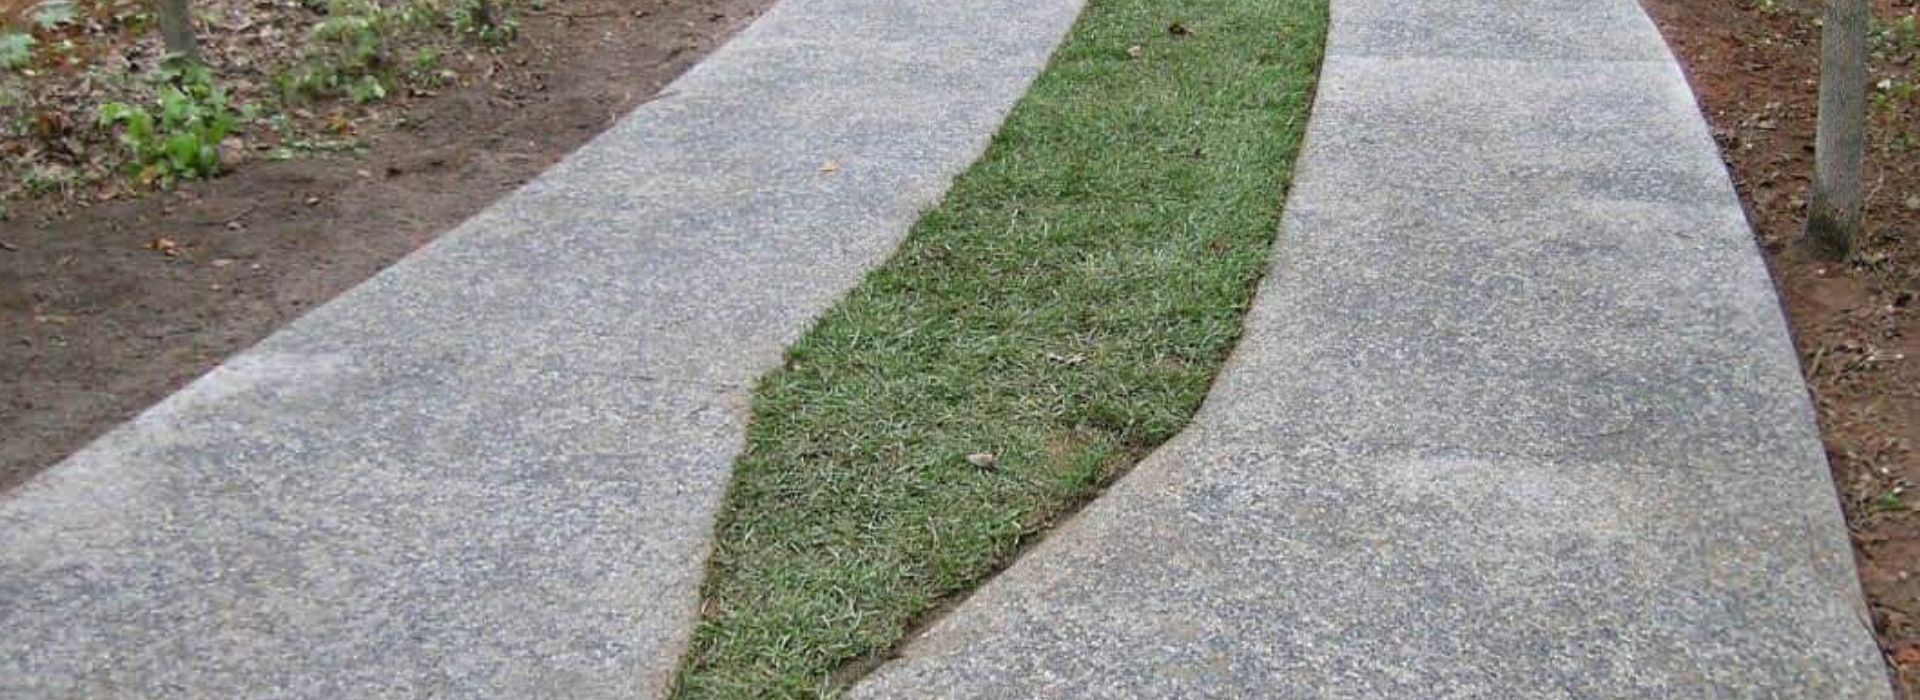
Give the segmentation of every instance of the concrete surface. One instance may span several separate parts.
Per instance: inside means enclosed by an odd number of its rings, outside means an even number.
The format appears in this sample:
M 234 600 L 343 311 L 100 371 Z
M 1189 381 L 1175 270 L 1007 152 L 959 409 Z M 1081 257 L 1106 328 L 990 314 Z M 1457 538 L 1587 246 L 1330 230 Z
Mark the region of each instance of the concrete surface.
M 1334 0 L 1328 55 L 1276 255 L 1236 353 L 1192 426 L 854 689 L 855 698 L 1891 698 L 1891 690 L 1862 605 L 1841 516 L 1783 318 L 1737 199 L 1682 74 L 1633 0 Z
M 0 698 L 656 698 L 670 681 L 694 617 L 714 511 L 741 441 L 749 388 L 815 316 L 886 255 L 916 217 L 977 154 L 1076 15 L 1079 0 L 785 0 L 665 91 L 533 183 L 351 292 L 318 309 L 0 500 Z

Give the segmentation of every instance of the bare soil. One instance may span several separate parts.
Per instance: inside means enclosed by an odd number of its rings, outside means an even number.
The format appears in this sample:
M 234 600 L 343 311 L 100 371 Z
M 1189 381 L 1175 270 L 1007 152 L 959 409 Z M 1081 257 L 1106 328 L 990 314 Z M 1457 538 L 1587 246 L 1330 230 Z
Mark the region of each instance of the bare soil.
M 1909 493 L 1920 480 L 1920 461 L 1913 449 L 1920 436 L 1920 325 L 1913 303 L 1920 275 L 1920 106 L 1889 88 L 1917 76 L 1913 45 L 1881 41 L 1871 66 L 1877 105 L 1871 107 L 1870 150 L 1865 181 L 1869 194 L 1863 239 L 1852 261 L 1835 264 L 1807 259 L 1791 243 L 1803 227 L 1813 167 L 1819 44 L 1816 0 L 1643 0 L 1685 66 L 1766 253 L 1794 330 L 1808 387 L 1815 400 L 1835 483 L 1838 487 L 1877 633 L 1903 693 L 1920 698 L 1920 533 L 1919 494 Z M 1873 0 L 1875 15 L 1884 24 L 1915 14 L 1914 0 Z
M 0 489 L 18 484 L 307 310 L 360 282 L 531 178 L 650 96 L 770 4 L 770 0 L 556 0 L 542 9 L 521 12 L 519 39 L 487 58 L 482 79 L 433 94 L 403 96 L 381 106 L 383 118 L 356 121 L 364 153 L 326 155 L 276 162 L 256 158 L 215 180 L 185 184 L 173 191 L 79 206 L 57 198 L 20 205 L 0 227 Z

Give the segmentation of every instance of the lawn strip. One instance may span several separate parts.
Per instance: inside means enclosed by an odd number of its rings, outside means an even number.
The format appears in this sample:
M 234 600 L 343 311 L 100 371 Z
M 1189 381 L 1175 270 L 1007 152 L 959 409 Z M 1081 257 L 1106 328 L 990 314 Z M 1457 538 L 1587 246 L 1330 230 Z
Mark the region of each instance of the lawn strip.
M 835 670 L 889 649 L 927 612 L 998 571 L 1021 544 L 1181 428 L 1193 414 L 1235 341 L 1275 235 L 1283 196 L 1307 114 L 1326 18 L 1322 0 L 1091 0 L 1071 33 L 982 157 L 914 227 L 893 258 L 826 314 L 757 390 L 752 425 L 719 521 L 704 609 L 676 689 L 683 698 L 806 697 L 832 694 Z

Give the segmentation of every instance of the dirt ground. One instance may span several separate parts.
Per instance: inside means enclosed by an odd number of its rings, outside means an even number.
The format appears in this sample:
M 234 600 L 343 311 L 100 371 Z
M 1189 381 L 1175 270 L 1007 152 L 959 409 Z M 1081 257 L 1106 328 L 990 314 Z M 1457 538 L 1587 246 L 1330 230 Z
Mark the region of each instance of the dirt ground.
M 651 95 L 770 4 L 770 0 L 558 0 L 521 14 L 520 38 L 495 57 L 486 81 L 393 105 L 394 117 L 363 137 L 367 154 L 246 162 L 225 177 L 181 186 L 173 192 L 82 207 L 27 203 L 0 225 L 0 489 L 16 485 L 317 304 L 351 287 L 523 183 Z
M 1909 95 L 1872 106 L 1865 238 L 1851 263 L 1829 265 L 1802 258 L 1789 243 L 1802 228 L 1812 173 L 1819 29 L 1814 22 L 1816 1 L 1643 0 L 1687 69 L 1765 250 L 1795 331 L 1804 371 L 1817 406 L 1833 473 L 1847 518 L 1876 629 L 1905 694 L 1920 698 L 1920 519 L 1913 509 L 1920 496 L 1908 493 L 1920 479 L 1920 463 L 1912 447 L 1920 437 L 1920 327 L 1913 302 L 1920 275 L 1920 191 L 1920 108 Z M 1873 80 L 1911 80 L 1916 70 L 1912 46 L 1882 49 L 1873 61 Z M 1914 1 L 1874 0 L 1875 15 L 1886 23 L 1915 13 Z

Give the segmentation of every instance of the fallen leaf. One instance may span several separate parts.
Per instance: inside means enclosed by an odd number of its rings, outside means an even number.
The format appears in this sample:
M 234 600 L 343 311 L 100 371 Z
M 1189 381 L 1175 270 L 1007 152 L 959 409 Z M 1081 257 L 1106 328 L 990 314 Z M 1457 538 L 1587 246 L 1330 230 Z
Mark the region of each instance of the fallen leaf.
M 840 170 L 840 165 L 836 162 L 832 160 L 827 160 L 820 166 L 819 171 L 825 173 L 833 173 Z
M 1144 47 L 1137 45 L 1128 47 L 1127 52 L 1130 57 L 1136 59 L 1143 57 L 1145 51 Z
M 1903 206 L 1910 210 L 1920 210 L 1920 194 L 1910 195 L 1903 200 Z
M 966 461 L 973 466 L 988 471 L 993 471 L 997 469 L 997 460 L 994 454 L 986 452 L 967 454 Z
M 1896 663 L 1903 666 L 1920 664 L 1920 647 L 1908 646 L 1896 651 L 1893 656 Z
M 1061 355 L 1053 353 L 1048 353 L 1046 358 L 1052 361 L 1071 366 L 1077 366 L 1082 364 L 1087 360 L 1083 354 Z
M 145 247 L 161 253 L 167 257 L 177 257 L 180 253 L 179 244 L 170 238 L 161 237 L 150 240 Z
M 233 264 L 235 260 L 228 258 L 217 258 L 209 262 L 211 266 L 217 268 L 224 268 Z

